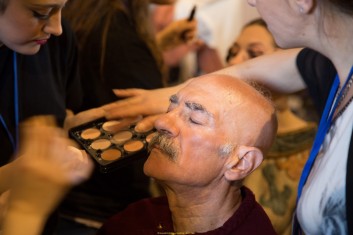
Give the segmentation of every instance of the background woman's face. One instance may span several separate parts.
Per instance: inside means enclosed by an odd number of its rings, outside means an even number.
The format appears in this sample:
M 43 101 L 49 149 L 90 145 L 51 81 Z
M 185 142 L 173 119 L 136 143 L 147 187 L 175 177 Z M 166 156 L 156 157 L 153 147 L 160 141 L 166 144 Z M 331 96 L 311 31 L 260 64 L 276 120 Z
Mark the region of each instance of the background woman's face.
M 273 52 L 277 49 L 275 43 L 271 34 L 265 27 L 258 25 L 252 25 L 248 26 L 242 30 L 236 41 L 229 50 L 228 57 L 228 64 L 231 65 L 237 64 L 264 54 L 269 54 Z
M 61 11 L 67 0 L 9 0 L 6 10 L 0 15 L 0 42 L 4 44 L 11 49 L 19 53 L 31 55 L 37 53 L 39 50 L 41 45 L 45 44 L 51 35 L 59 36 L 62 32 L 61 23 Z

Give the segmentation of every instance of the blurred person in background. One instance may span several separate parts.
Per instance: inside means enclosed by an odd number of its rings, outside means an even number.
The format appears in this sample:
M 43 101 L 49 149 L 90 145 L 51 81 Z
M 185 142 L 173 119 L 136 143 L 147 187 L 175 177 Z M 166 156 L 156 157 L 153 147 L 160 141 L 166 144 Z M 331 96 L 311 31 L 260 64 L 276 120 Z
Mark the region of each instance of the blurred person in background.
M 174 5 L 164 6 L 156 6 L 152 11 L 154 24 L 157 30 L 161 30 L 172 21 L 183 19 L 189 17 L 191 11 L 196 5 L 196 10 L 195 19 L 197 20 L 198 28 L 197 39 L 201 42 L 197 47 L 184 44 L 169 51 L 164 54 L 170 70 L 170 76 L 171 84 L 175 84 L 184 81 L 189 78 L 202 74 L 211 72 L 223 68 L 226 64 L 224 60 L 227 54 L 228 47 L 239 33 L 243 25 L 251 19 L 258 16 L 257 11 L 246 4 L 246 2 L 229 0 L 177 0 Z

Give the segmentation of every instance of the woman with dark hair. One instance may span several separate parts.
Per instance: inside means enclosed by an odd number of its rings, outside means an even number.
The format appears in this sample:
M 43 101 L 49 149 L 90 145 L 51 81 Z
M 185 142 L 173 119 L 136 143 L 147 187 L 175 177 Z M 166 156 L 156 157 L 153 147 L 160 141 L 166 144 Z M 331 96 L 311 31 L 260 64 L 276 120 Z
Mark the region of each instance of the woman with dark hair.
M 69 151 L 69 141 L 61 128 L 57 127 L 64 123 L 67 109 L 78 110 L 81 101 L 80 82 L 77 70 L 77 50 L 74 36 L 67 24 L 61 18 L 61 12 L 67 0 L 0 0 L 0 153 L 1 178 L 0 195 L 4 196 L 3 192 L 10 189 L 10 198 L 2 226 L 1 233 L 14 235 L 25 234 L 51 234 L 56 220 L 56 216 L 50 216 L 59 202 L 63 198 L 70 186 L 77 184 L 89 176 L 90 168 L 86 156 L 81 154 L 78 150 Z M 70 173 L 77 173 L 83 177 L 76 177 Z M 34 124 L 27 119 L 37 120 Z M 43 119 L 36 116 L 47 116 Z
M 81 73 L 83 78 L 84 98 L 84 102 L 83 109 L 96 107 L 118 99 L 111 90 L 118 88 L 129 88 L 134 87 L 148 89 L 159 88 L 166 84 L 166 78 L 163 72 L 163 61 L 161 51 L 177 45 L 186 43 L 180 36 L 184 31 L 188 31 L 187 37 L 187 41 L 193 38 L 196 28 L 196 21 L 181 20 L 172 24 L 166 29 L 157 35 L 153 32 L 149 12 L 150 3 L 163 4 L 170 4 L 174 2 L 170 0 L 166 1 L 155 1 L 135 0 L 131 1 L 115 0 L 102 0 L 98 2 L 91 0 L 82 1 L 78 0 L 74 0 L 67 5 L 64 12 L 64 17 L 68 19 L 77 36 L 80 50 Z
M 174 23 L 164 31 L 156 36 L 152 30 L 149 15 L 150 3 L 163 4 L 171 4 L 175 0 L 156 0 L 152 1 L 140 0 L 75 0 L 67 3 L 64 12 L 64 16 L 69 22 L 76 34 L 79 46 L 80 74 L 82 78 L 84 96 L 82 110 L 94 108 L 113 101 L 117 99 L 112 90 L 119 88 L 130 88 L 135 87 L 147 89 L 163 88 L 166 79 L 163 75 L 163 63 L 161 55 L 161 50 L 184 43 L 192 39 L 196 29 L 196 22 L 192 21 L 182 20 Z M 90 180 L 72 190 L 60 208 L 62 219 L 59 225 L 58 234 L 94 234 L 96 229 L 100 227 L 101 223 L 115 213 L 123 209 L 129 204 L 139 199 L 151 196 L 149 190 L 149 178 L 143 174 L 142 167 L 146 156 L 141 154 L 140 158 L 130 164 L 108 173 L 102 173 L 96 168 Z M 182 39 L 181 34 L 187 30 L 186 41 Z

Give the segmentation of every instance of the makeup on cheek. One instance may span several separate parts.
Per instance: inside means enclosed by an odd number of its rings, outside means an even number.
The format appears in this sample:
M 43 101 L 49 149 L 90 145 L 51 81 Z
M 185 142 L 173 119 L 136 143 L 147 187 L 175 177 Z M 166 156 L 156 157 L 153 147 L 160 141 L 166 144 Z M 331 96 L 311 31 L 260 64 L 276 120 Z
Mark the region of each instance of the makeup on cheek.
M 140 132 L 135 129 L 135 123 L 131 123 L 127 125 L 122 126 L 120 120 L 108 121 L 103 118 L 101 118 L 70 129 L 69 132 L 69 136 L 82 146 L 98 165 L 101 172 L 106 173 L 112 171 L 129 164 L 136 160 L 140 159 L 142 156 L 147 158 L 147 145 L 151 138 L 155 133 L 154 129 L 149 130 L 144 132 Z

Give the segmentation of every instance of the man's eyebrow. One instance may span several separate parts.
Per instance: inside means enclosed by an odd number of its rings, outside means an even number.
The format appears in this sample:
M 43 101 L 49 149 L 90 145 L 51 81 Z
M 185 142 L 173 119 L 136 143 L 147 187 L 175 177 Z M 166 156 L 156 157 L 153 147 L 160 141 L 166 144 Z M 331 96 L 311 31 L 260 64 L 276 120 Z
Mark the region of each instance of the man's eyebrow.
M 202 105 L 198 103 L 192 102 L 185 102 L 185 105 L 189 108 L 194 111 L 199 111 L 206 114 L 211 117 L 213 117 L 212 113 L 211 113 Z
M 204 106 L 198 103 L 192 102 L 190 102 L 186 101 L 185 104 L 187 107 L 193 111 L 198 111 L 206 114 L 211 117 L 213 117 L 213 114 L 208 111 Z M 175 94 L 171 96 L 170 97 L 169 99 L 170 103 L 177 104 L 179 101 L 179 99 L 177 95 Z

